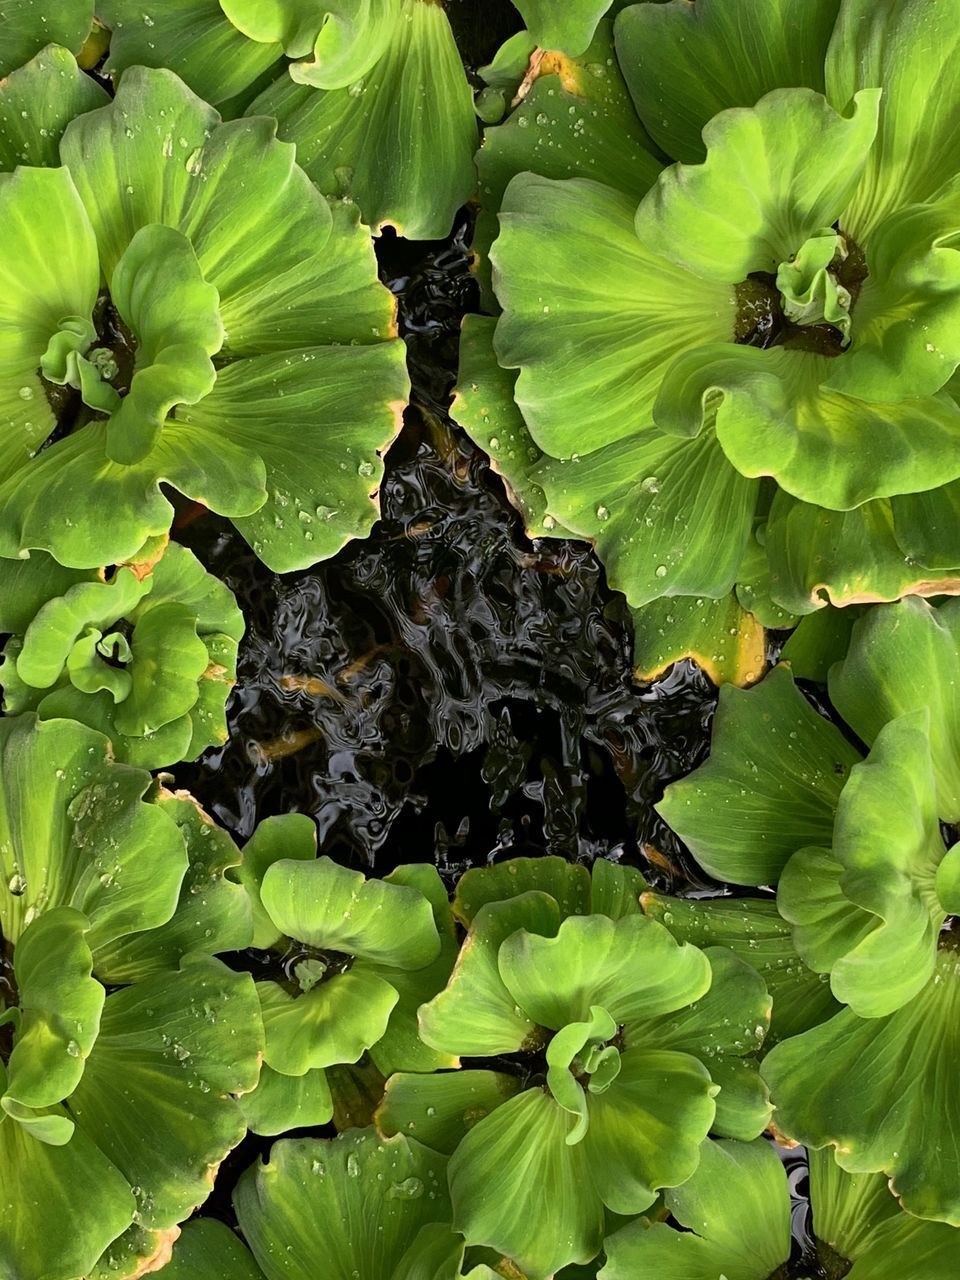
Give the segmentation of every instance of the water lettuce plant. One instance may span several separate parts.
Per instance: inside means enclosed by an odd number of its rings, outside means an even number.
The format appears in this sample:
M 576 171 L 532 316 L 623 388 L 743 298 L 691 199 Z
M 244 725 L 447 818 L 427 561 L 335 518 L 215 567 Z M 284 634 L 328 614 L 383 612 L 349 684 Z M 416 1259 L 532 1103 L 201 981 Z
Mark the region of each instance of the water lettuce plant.
M 605 1240 L 606 1263 L 599 1272 L 599 1280 L 709 1280 L 721 1275 L 730 1280 L 772 1280 L 785 1275 L 792 1248 L 791 1200 L 786 1171 L 772 1145 L 760 1139 L 750 1143 L 707 1141 L 697 1169 L 686 1183 L 665 1193 L 663 1206 L 684 1231 L 666 1223 L 640 1219 Z M 955 1271 L 957 1237 L 950 1227 L 917 1219 L 899 1209 L 880 1175 L 849 1175 L 840 1170 L 828 1154 L 810 1152 L 810 1196 L 816 1256 L 808 1265 L 823 1268 L 818 1274 L 850 1276 L 850 1280 L 895 1280 L 904 1275 L 922 1275 L 925 1280 L 949 1280 Z
M 255 1086 L 264 1037 L 253 979 L 230 970 L 211 953 L 246 945 L 252 926 L 244 891 L 222 879 L 230 856 L 206 847 L 214 828 L 189 799 L 156 792 L 147 773 L 112 760 L 107 739 L 84 725 L 23 715 L 0 720 L 0 1097 L 0 1263 L 5 1274 L 68 1280 L 93 1274 L 103 1254 L 124 1259 L 123 1275 L 162 1255 L 177 1224 L 207 1197 L 213 1172 L 246 1129 L 237 1097 Z M 217 903 L 207 919 L 202 905 L 207 887 Z
M 954 514 L 960 409 L 953 397 L 960 260 L 955 246 L 957 149 L 949 122 L 960 86 L 952 53 L 960 37 L 956 14 L 932 0 L 896 0 L 878 10 L 866 0 L 782 0 L 766 6 L 699 0 L 697 5 L 640 3 L 601 23 L 591 48 L 578 57 L 550 56 L 532 66 L 522 100 L 504 125 L 488 130 L 478 158 L 481 180 L 480 253 L 489 249 L 499 316 L 485 362 L 512 394 L 489 408 L 487 436 L 520 442 L 512 457 L 496 455 L 510 486 L 534 511 L 534 532 L 545 525 L 595 541 L 611 580 L 636 608 L 664 596 L 721 600 L 734 588 L 742 605 L 795 618 L 825 605 L 956 591 L 960 558 Z
M 15 0 L 15 3 L 7 3 L 0 17 L 0 76 L 6 76 L 29 60 L 50 43 L 63 46 L 75 53 L 79 52 L 92 26 L 94 17 L 94 0 Z
M 443 5 L 433 0 L 331 0 L 327 3 L 263 4 L 250 0 L 169 0 L 151 6 L 128 0 L 100 0 L 98 11 L 112 31 L 108 70 L 118 76 L 134 65 L 165 66 L 175 70 L 198 94 L 228 114 L 268 115 L 278 120 L 280 137 L 296 145 L 298 162 L 325 195 L 355 200 L 366 223 L 376 229 L 388 222 L 410 239 L 440 238 L 448 234 L 456 211 L 472 193 L 476 180 L 472 159 L 478 137 L 471 93 Z
M 765 1035 L 771 1005 L 760 975 L 727 950 L 677 944 L 666 928 L 641 914 L 634 874 L 597 862 L 595 885 L 568 871 L 560 859 L 523 859 L 463 877 L 457 902 L 470 904 L 470 927 L 447 987 L 420 1008 L 420 1038 L 440 1052 L 489 1061 L 489 1068 L 431 1074 L 397 1073 L 390 1079 L 377 1122 L 383 1132 L 415 1134 L 418 1140 L 450 1155 L 449 1179 L 454 1225 L 471 1245 L 486 1245 L 510 1259 L 530 1280 L 542 1280 L 569 1263 L 589 1262 L 601 1247 L 606 1209 L 629 1216 L 649 1208 L 661 1187 L 679 1184 L 695 1169 L 702 1141 L 710 1130 L 752 1138 L 767 1124 L 769 1108 L 752 1059 Z
M 397 1069 L 428 1071 L 440 1066 L 457 1066 L 457 1058 L 431 1050 L 417 1037 L 416 1009 L 445 985 L 457 951 L 447 894 L 433 866 L 400 866 L 384 880 L 369 879 L 316 854 L 316 831 L 311 820 L 301 815 L 286 815 L 261 823 L 245 850 L 242 877 L 255 906 L 255 946 L 277 952 L 279 974 L 257 984 L 265 1030 L 264 1070 L 258 1088 L 244 1103 L 252 1129 L 273 1134 L 298 1124 L 328 1122 L 334 1110 L 325 1070 L 337 1064 L 356 1063 L 365 1052 L 385 1076 Z
M 838 1163 L 851 1172 L 884 1171 L 908 1211 L 960 1225 L 960 1162 L 954 1147 L 934 1135 L 958 1127 L 960 1100 L 948 1065 L 957 1050 L 958 966 L 954 920 L 960 909 L 958 846 L 945 844 L 939 820 L 956 821 L 957 715 L 955 701 L 958 611 L 954 600 L 935 608 L 915 598 L 870 610 L 854 625 L 848 655 L 830 669 L 829 686 L 835 704 L 870 750 L 866 758 L 804 700 L 786 667 L 777 669 L 752 692 L 724 691 L 709 760 L 688 778 L 669 787 L 659 809 L 710 872 L 745 885 L 777 884 L 777 907 L 792 929 L 793 943 L 807 968 L 828 977 L 840 1011 L 774 1046 L 762 1064 L 783 1133 L 814 1147 L 834 1146 Z
M 0 671 L 4 712 L 35 711 L 41 719 L 67 718 L 101 730 L 111 741 L 116 758 L 143 768 L 158 768 L 195 757 L 208 747 L 226 741 L 225 702 L 235 679 L 237 651 L 244 623 L 230 590 L 209 574 L 188 549 L 173 543 L 144 549 L 133 562 L 94 572 L 67 569 L 39 551 L 26 560 L 0 560 L 0 631 L 12 633 L 4 648 Z
M 162 481 L 232 519 L 260 556 L 278 571 L 311 564 L 370 527 L 378 512 L 373 496 L 382 467 L 379 454 L 397 431 L 408 384 L 390 294 L 377 282 L 373 251 L 352 207 L 328 204 L 294 162 L 293 147 L 276 140 L 272 123 L 259 117 L 225 124 L 170 71 L 137 68 L 127 73 L 114 101 L 71 119 L 59 143 L 44 141 L 62 164 L 55 168 L 22 167 L 0 176 L 4 227 L 0 402 L 6 423 L 0 454 L 0 554 L 14 559 L 38 548 L 75 569 L 121 563 L 170 526 L 171 508 Z M 52 58 L 30 72 L 30 99 L 19 111 L 28 126 L 45 129 L 41 95 L 56 95 L 60 68 Z M 46 251 L 49 238 L 60 246 L 55 260 Z

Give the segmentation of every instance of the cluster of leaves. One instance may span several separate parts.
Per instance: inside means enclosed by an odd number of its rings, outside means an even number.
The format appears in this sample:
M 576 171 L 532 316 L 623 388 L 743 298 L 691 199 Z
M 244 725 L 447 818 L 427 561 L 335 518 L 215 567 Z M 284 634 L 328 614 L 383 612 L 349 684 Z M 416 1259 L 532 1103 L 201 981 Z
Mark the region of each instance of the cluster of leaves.
M 686 652 L 718 677 L 750 684 L 764 667 L 758 627 L 787 627 L 822 607 L 957 592 L 960 411 L 952 378 L 960 356 L 956 111 L 960 105 L 957 14 L 937 0 L 779 0 L 759 6 L 747 0 L 674 0 L 624 6 L 600 22 L 589 48 L 573 57 L 508 43 L 488 72 L 491 90 L 514 105 L 505 122 L 487 130 L 478 158 L 481 204 L 476 244 L 489 317 L 470 317 L 463 336 L 458 419 L 494 459 L 532 533 L 589 537 L 638 618 L 638 666 L 647 675 Z

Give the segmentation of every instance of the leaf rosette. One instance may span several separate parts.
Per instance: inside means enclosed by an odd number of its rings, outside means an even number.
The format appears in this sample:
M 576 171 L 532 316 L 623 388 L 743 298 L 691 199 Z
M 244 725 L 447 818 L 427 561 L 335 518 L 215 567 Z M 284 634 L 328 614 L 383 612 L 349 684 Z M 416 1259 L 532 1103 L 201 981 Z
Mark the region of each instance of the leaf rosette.
M 958 1100 L 946 1064 L 956 1049 L 958 848 L 945 846 L 940 819 L 955 820 L 957 609 L 952 600 L 937 609 L 913 598 L 870 610 L 854 625 L 847 655 L 829 670 L 829 688 L 835 703 L 870 749 L 866 759 L 804 700 L 787 668 L 778 668 L 753 691 L 722 694 L 710 759 L 690 777 L 668 788 L 659 810 L 711 873 L 746 885 L 777 884 L 777 904 L 804 967 L 790 985 L 794 1000 L 809 983 L 808 970 L 827 977 L 840 1011 L 807 1004 L 806 1023 L 790 1015 L 784 1038 L 763 1061 L 782 1131 L 815 1148 L 833 1144 L 839 1165 L 853 1172 L 885 1171 L 907 1210 L 918 1215 L 960 1224 L 960 1166 L 949 1144 L 935 1144 L 926 1127 L 956 1124 Z M 746 921 L 758 908 L 748 901 L 738 904 Z
M 142 559 L 97 573 L 67 570 L 40 552 L 18 561 L 0 560 L 0 629 L 12 633 L 3 651 L 0 679 L 7 714 L 35 711 L 41 719 L 69 718 L 97 729 L 110 738 L 116 758 L 139 767 L 153 769 L 194 758 L 209 746 L 226 740 L 225 701 L 235 679 L 238 644 L 244 621 L 229 589 L 206 572 L 190 551 L 174 543 L 158 550 L 159 560 Z
M 479 157 L 482 206 L 477 235 L 488 305 L 503 311 L 485 348 L 471 323 L 471 374 L 461 380 L 459 408 L 506 478 L 532 532 L 593 539 L 615 585 L 637 609 L 666 596 L 724 601 L 733 589 L 742 606 L 787 617 L 837 604 L 957 591 L 960 544 L 943 513 L 956 507 L 960 410 L 952 394 L 960 288 L 956 178 L 960 160 L 942 105 L 960 95 L 953 54 L 960 36 L 956 15 L 935 3 L 886 5 L 881 16 L 863 0 L 779 0 L 758 12 L 744 1 L 627 5 L 580 56 L 535 54 L 513 114 L 487 133 Z M 485 377 L 501 391 L 472 410 L 469 391 Z M 704 618 L 695 654 L 710 643 L 711 622 Z
M 303 1123 L 305 1106 L 315 1124 L 330 1120 L 334 1110 L 326 1071 L 334 1065 L 357 1063 L 365 1053 L 384 1076 L 397 1069 L 423 1071 L 456 1064 L 457 1059 L 423 1045 L 417 1034 L 416 1008 L 444 986 L 457 952 L 448 898 L 435 868 L 424 865 L 399 867 L 384 880 L 373 880 L 317 855 L 314 823 L 301 815 L 287 815 L 262 822 L 245 849 L 242 876 L 254 903 L 255 946 L 272 951 L 277 977 L 257 983 L 265 1030 L 264 1070 L 257 1090 L 244 1102 L 252 1129 L 270 1134 Z
M 150 774 L 113 760 L 105 737 L 75 722 L 20 716 L 0 721 L 0 1201 L 11 1206 L 0 1222 L 0 1262 L 5 1273 L 68 1280 L 92 1273 L 102 1255 L 116 1248 L 135 1258 L 131 1273 L 164 1251 L 177 1226 L 209 1193 L 211 1174 L 246 1131 L 237 1096 L 255 1087 L 262 1048 L 262 1027 L 252 978 L 229 971 L 212 953 L 247 945 L 251 930 L 250 909 L 244 890 L 224 879 L 227 868 L 238 861 L 236 850 L 210 838 L 213 827 L 189 798 L 152 792 Z
M 60 168 L 21 167 L 0 176 L 0 200 L 5 224 L 3 334 L 0 344 L 0 398 L 6 423 L 0 458 L 0 553 L 13 559 L 40 548 L 75 569 L 121 563 L 170 526 L 171 506 L 159 489 L 162 481 L 232 519 L 260 556 L 276 570 L 302 567 L 332 553 L 376 519 L 375 487 L 407 393 L 403 343 L 395 338 L 394 301 L 377 281 L 373 250 L 352 209 L 321 198 L 269 121 L 258 117 L 226 124 L 169 71 L 136 68 L 127 73 L 114 101 L 78 115 L 47 136 L 42 163 Z M 60 68 L 54 50 L 21 71 L 26 122 L 41 130 L 40 95 L 58 92 Z
M 770 1110 L 752 1059 L 766 1032 L 771 1007 L 763 980 L 729 951 L 678 944 L 664 927 L 641 914 L 633 874 L 603 863 L 592 887 L 582 868 L 565 868 L 560 859 L 521 860 L 464 877 L 462 902 L 472 900 L 470 929 L 447 987 L 420 1009 L 420 1035 L 427 1044 L 454 1055 L 491 1060 L 492 1068 L 425 1075 L 395 1074 L 376 1119 L 383 1132 L 416 1134 L 418 1140 L 450 1154 L 449 1178 L 455 1228 L 472 1244 L 491 1246 L 537 1280 L 568 1264 L 592 1260 L 601 1246 L 605 1209 L 629 1216 L 650 1207 L 661 1187 L 682 1183 L 696 1166 L 702 1141 L 710 1130 L 752 1138 L 766 1125 Z M 496 1183 L 496 1203 L 483 1190 Z M 579 900 L 586 914 L 569 914 Z M 589 913 L 592 903 L 609 914 Z
M 269 115 L 278 121 L 280 137 L 297 145 L 298 162 L 326 196 L 355 199 L 367 224 L 377 228 L 388 222 L 410 239 L 442 238 L 448 234 L 456 211 L 470 196 L 477 182 L 472 162 L 477 135 L 472 95 L 443 5 L 433 0 L 300 0 L 282 3 L 257 0 L 165 0 L 144 13 L 144 6 L 131 0 L 102 0 L 98 10 L 113 32 L 108 70 L 118 76 L 137 64 L 172 67 L 193 90 L 229 114 Z

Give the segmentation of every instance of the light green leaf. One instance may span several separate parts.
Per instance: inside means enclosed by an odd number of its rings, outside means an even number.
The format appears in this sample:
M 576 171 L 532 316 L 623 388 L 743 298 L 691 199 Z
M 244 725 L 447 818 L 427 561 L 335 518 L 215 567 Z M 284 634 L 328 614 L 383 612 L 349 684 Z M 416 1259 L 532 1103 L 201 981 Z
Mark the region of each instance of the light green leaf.
M 81 1129 L 63 1146 L 38 1141 L 24 1127 L 5 1118 L 0 1124 L 0 1202 L 5 1208 L 0 1220 L 0 1267 L 9 1276 L 42 1276 L 46 1280 L 73 1280 L 92 1269 L 104 1249 L 130 1224 L 137 1206 L 126 1179 Z
M 86 940 L 97 960 L 97 949 L 132 931 L 157 927 L 171 917 L 188 862 L 182 837 L 170 817 L 157 806 L 141 802 L 151 782 L 149 774 L 112 761 L 106 738 L 71 721 L 55 720 L 38 723 L 29 715 L 0 720 L 0 927 L 6 939 L 15 944 L 26 927 L 44 911 L 63 905 L 77 908 L 92 923 Z
M 538 45 L 551 50 L 559 50 L 573 57 L 583 53 L 589 46 L 600 20 L 611 7 L 612 0 L 572 0 L 560 10 L 548 0 L 518 0 L 517 5 L 525 24 Z
M 677 358 L 665 375 L 653 415 L 660 429 L 677 435 L 690 436 L 715 423 L 717 437 L 730 462 L 745 476 L 773 476 L 789 495 L 845 512 L 876 497 L 933 487 L 948 478 L 953 480 L 960 429 L 960 408 L 945 394 L 887 402 L 861 400 L 831 388 L 832 369 L 844 359 L 781 346 L 769 350 L 719 343 L 687 351 Z
M 69 173 L 63 170 L 20 167 L 12 174 L 0 174 L 0 220 L 5 228 L 4 253 L 0 268 L 0 412 L 5 425 L 0 453 L 0 481 L 5 480 L 30 460 L 56 424 L 37 372 L 46 347 L 65 317 L 89 318 L 99 289 L 96 240 Z M 48 253 L 48 244 L 58 244 L 55 258 Z
M 234 1204 L 242 1230 L 267 1280 L 315 1280 L 318 1257 L 323 1259 L 324 1275 L 331 1280 L 394 1280 L 395 1276 L 405 1275 L 403 1259 L 413 1251 L 422 1228 L 449 1223 L 450 1208 L 445 1179 L 446 1159 L 402 1135 L 382 1140 L 370 1129 L 349 1131 L 331 1142 L 308 1139 L 286 1140 L 273 1145 L 268 1163 L 260 1162 L 245 1173 L 234 1194 Z
M 819 93 L 803 88 L 778 88 L 764 95 L 755 106 L 731 108 L 713 117 L 702 130 L 707 156 L 701 164 L 665 168 L 636 213 L 636 233 L 649 252 L 662 255 L 702 279 L 732 285 L 745 280 L 751 272 L 776 272 L 779 264 L 792 258 L 818 229 L 831 226 L 844 209 L 864 167 L 876 130 L 880 92 L 866 89 L 853 96 L 850 109 L 840 115 Z
M 599 1274 L 600 1280 L 718 1280 L 768 1280 L 789 1257 L 791 1249 L 790 1201 L 785 1170 L 771 1145 L 759 1138 L 750 1144 L 725 1141 L 704 1143 L 698 1168 L 684 1184 L 664 1192 L 665 1209 L 687 1230 L 679 1231 L 667 1224 L 642 1221 L 627 1226 L 603 1242 L 607 1261 Z
M 114 983 L 138 982 L 157 973 L 177 971 L 182 957 L 193 950 L 212 954 L 241 950 L 252 944 L 251 902 L 243 888 L 226 877 L 240 863 L 240 854 L 228 833 L 217 826 L 187 792 L 161 792 L 156 801 L 157 807 L 174 821 L 185 842 L 189 865 L 182 882 L 177 908 L 168 921 L 148 931 L 132 932 L 108 946 L 99 948 L 97 958 L 98 972 Z
M 612 862 L 601 856 L 594 861 L 591 871 L 590 911 L 594 914 L 603 915 L 615 920 L 642 912 L 641 897 L 648 887 L 641 873 L 634 868 Z
M 808 613 L 829 603 L 837 606 L 892 601 L 904 595 L 932 596 L 960 591 L 960 569 L 933 571 L 905 555 L 895 537 L 892 504 L 903 499 L 870 501 L 851 511 L 834 511 L 797 500 L 780 490 L 773 500 L 767 531 L 772 593 L 776 602 L 798 614 Z
M 68 1103 L 79 1130 L 87 1134 L 133 1186 L 142 1226 L 163 1230 L 188 1216 L 209 1194 L 212 1176 L 222 1159 L 241 1139 L 247 1129 L 235 1095 L 249 1091 L 256 1083 L 264 1039 L 251 975 L 232 972 L 210 956 L 195 955 L 185 958 L 178 973 L 164 973 L 109 996 L 104 1007 L 99 1035 L 79 1084 Z
M 239 1239 L 224 1223 L 212 1218 L 194 1220 L 185 1225 L 174 1246 L 172 1259 L 165 1268 L 167 1280 L 262 1280 L 262 1274 Z
M 523 173 L 512 180 L 503 199 L 500 235 L 492 251 L 497 295 L 504 310 L 495 337 L 496 356 L 504 367 L 520 369 L 515 397 L 535 443 L 553 458 L 570 458 L 628 438 L 652 424 L 652 407 L 666 366 L 675 355 L 689 348 L 692 330 L 704 341 L 730 339 L 733 331 L 733 293 L 727 286 L 699 280 L 648 248 L 634 231 L 635 198 L 581 177 L 560 182 Z M 594 354 L 589 363 L 572 356 L 588 347 Z
M 269 817 L 259 823 L 244 847 L 238 879 L 250 899 L 254 931 L 252 945 L 259 949 L 266 949 L 276 945 L 283 935 L 267 913 L 261 898 L 261 886 L 265 873 L 273 863 L 283 859 L 311 862 L 317 857 L 317 834 L 315 821 L 306 814 L 288 813 Z
M 777 1108 L 777 1129 L 810 1147 L 834 1146 L 837 1163 L 850 1172 L 883 1171 L 891 1180 L 891 1189 L 910 1213 L 960 1225 L 960 1153 L 952 1136 L 957 1130 L 957 1096 L 953 1084 L 953 1065 L 960 1050 L 960 978 L 954 950 L 940 950 L 935 975 L 912 1001 L 887 1018 L 860 1019 L 848 1008 L 820 1026 L 774 1047 L 761 1067 Z
M 766 1044 L 800 1033 L 824 1021 L 838 1011 L 826 980 L 808 969 L 799 958 L 789 925 L 782 919 L 773 900 L 748 898 L 684 899 L 648 894 L 643 899 L 644 910 L 668 927 L 679 940 L 691 943 L 701 949 L 718 945 L 729 949 L 761 975 L 772 998 L 772 1015 Z
M 240 1104 L 248 1126 L 256 1134 L 272 1136 L 297 1127 L 324 1125 L 332 1119 L 334 1110 L 330 1090 L 325 1073 L 322 1069 L 309 1070 L 296 1076 L 280 1074 L 265 1063 L 261 1067 L 259 1080 L 255 1089 L 240 1099 Z
M 397 991 L 380 976 L 355 968 L 336 974 L 295 996 L 274 982 L 258 983 L 265 1034 L 265 1060 L 274 1070 L 286 1075 L 298 1076 L 339 1063 L 351 1063 L 359 1060 L 364 1051 L 379 1040 L 386 1029 L 390 1014 L 397 1001 Z
M 406 885 L 365 878 L 362 873 L 339 866 L 325 856 L 311 862 L 289 859 L 271 863 L 262 878 L 261 900 L 271 920 L 281 933 L 311 947 L 345 953 L 390 968 L 419 969 L 435 959 L 441 947 L 430 903 L 419 890 Z
M 676 596 L 650 602 L 641 609 L 631 611 L 634 627 L 634 678 L 646 682 L 657 678 L 676 662 L 689 657 L 719 686 L 728 683 L 744 688 L 759 679 L 766 667 L 765 638 L 764 628 L 754 615 L 742 607 L 735 594 L 731 593 L 718 600 L 689 596 Z
M 861 1017 L 880 1018 L 907 1004 L 933 976 L 940 928 L 947 914 L 936 893 L 936 875 L 945 855 L 936 809 L 926 710 L 917 710 L 888 723 L 879 732 L 867 760 L 854 766 L 839 800 L 833 842 L 833 857 L 825 865 L 816 851 L 803 850 L 786 866 L 778 899 L 779 910 L 794 926 L 798 949 L 812 968 L 830 971 L 833 994 Z M 802 867 L 790 872 L 797 859 Z
M 750 692 L 723 687 L 713 729 L 711 756 L 690 777 L 669 785 L 657 809 L 711 875 L 734 883 L 756 885 L 775 882 L 791 854 L 804 845 L 830 842 L 837 802 L 851 768 L 861 757 L 831 723 L 818 715 L 796 687 L 788 667 L 776 668 Z
M 928 709 L 930 745 L 937 790 L 936 811 L 947 822 L 960 820 L 960 688 L 955 677 L 960 659 L 960 607 L 952 600 L 936 608 L 919 599 L 911 598 L 869 611 L 855 625 L 845 659 L 830 670 L 830 697 L 840 713 L 866 743 L 872 744 L 886 722 L 924 707 Z
M 533 1020 L 517 1005 L 504 982 L 497 964 L 503 942 L 519 930 L 555 937 L 561 914 L 556 901 L 545 893 L 531 890 L 508 900 L 489 902 L 477 910 L 446 988 L 419 1010 L 419 1032 L 424 1042 L 435 1049 L 462 1056 L 488 1056 L 519 1051 L 528 1042 L 539 1042 L 541 1033 Z
M 834 662 L 842 659 L 848 650 L 854 625 L 865 610 L 861 606 L 851 605 L 843 608 L 825 607 L 803 617 L 787 640 L 781 651 L 780 660 L 789 664 L 796 678 L 826 685 L 830 668 Z
M 378 1130 L 389 1137 L 399 1132 L 412 1137 L 436 1151 L 450 1156 L 468 1131 L 498 1107 L 520 1091 L 523 1082 L 519 1077 L 492 1071 L 470 1069 L 425 1074 L 397 1073 L 390 1077 L 375 1118 Z
M 639 115 L 659 145 L 674 159 L 691 163 L 702 159 L 705 151 L 700 132 L 714 116 L 727 107 L 751 107 L 770 90 L 799 84 L 822 92 L 824 85 L 823 61 L 840 0 L 773 0 L 759 8 L 749 0 L 698 0 L 694 7 L 682 0 L 661 4 L 643 3 L 630 6 L 617 20 L 617 53 Z M 838 107 L 846 107 L 851 94 Z
M 211 358 L 221 349 L 225 335 L 218 308 L 220 294 L 204 280 L 193 246 L 182 233 L 166 226 L 152 225 L 139 228 L 118 262 L 110 283 L 112 299 L 123 321 L 137 337 L 136 359 L 129 391 L 109 420 L 106 439 L 107 453 L 113 461 L 127 464 L 143 461 L 155 444 L 168 415 L 179 403 L 194 404 L 208 394 L 217 380 Z
M 248 113 L 277 118 L 281 137 L 296 144 L 298 161 L 326 196 L 349 196 L 359 205 L 364 221 L 374 229 L 390 223 L 408 240 L 446 237 L 457 208 L 467 200 L 477 183 L 472 161 L 477 135 L 472 96 L 443 6 L 414 0 L 401 0 L 400 19 L 384 55 L 347 88 L 323 90 L 281 79 L 269 87 L 248 109 Z
M 588 49 L 577 58 L 538 49 L 527 64 L 528 53 L 510 90 L 511 97 L 520 78 L 527 92 L 500 127 L 486 129 L 476 160 L 480 181 L 480 206 L 472 246 L 485 311 L 498 311 L 490 280 L 489 250 L 499 230 L 497 216 L 508 181 L 521 172 L 533 172 L 547 178 L 585 177 L 632 195 L 635 205 L 650 187 L 661 167 L 650 140 L 637 118 L 615 55 L 612 20 L 603 18 Z
M 0 170 L 9 171 L 20 165 L 54 167 L 59 165 L 59 141 L 68 122 L 75 116 L 104 105 L 108 99 L 106 93 L 94 79 L 81 71 L 74 56 L 60 44 L 49 44 L 22 66 L 6 75 L 0 85 Z M 92 17 L 92 4 L 79 0 L 79 8 L 90 8 Z
M 548 855 L 540 857 L 519 857 L 481 867 L 470 868 L 458 878 L 453 903 L 454 914 L 463 925 L 469 927 L 482 906 L 492 903 L 503 902 L 531 891 L 547 895 L 554 899 L 562 919 L 570 915 L 587 914 L 591 908 L 592 878 L 586 867 L 556 855 Z
M 79 51 L 90 29 L 93 19 L 93 0 L 6 0 L 0 30 L 0 75 L 4 76 L 26 62 L 49 43 L 66 46 L 73 54 Z
M 486 1244 L 512 1260 L 529 1280 L 545 1280 L 569 1262 L 589 1262 L 600 1248 L 604 1220 L 601 1199 L 591 1192 L 591 1172 L 585 1143 L 567 1145 L 566 1138 L 576 1121 L 541 1090 L 531 1089 L 509 1100 L 468 1131 L 450 1161 L 449 1178 L 454 1227 L 465 1235 L 468 1244 Z M 490 1195 L 491 1186 L 498 1188 L 495 1197 Z
M 218 0 L 167 0 L 145 7 L 141 0 L 97 0 L 98 14 L 111 29 L 110 54 L 105 70 L 117 74 L 133 66 L 170 67 L 198 94 L 215 105 L 225 103 L 251 85 L 283 56 L 280 44 L 263 45 L 245 38 L 228 20 Z
M 929 200 L 943 183 L 960 169 L 960 143 L 947 123 L 960 105 L 960 79 L 957 56 L 960 33 L 951 10 L 934 0 L 895 0 L 878 7 L 867 0 L 844 0 L 826 58 L 826 95 L 838 110 L 845 108 L 857 90 L 882 88 L 879 131 L 861 180 L 842 220 L 861 245 L 872 243 L 873 234 L 890 213 L 906 205 Z
M 771 1109 L 754 1062 L 737 1062 L 760 1052 L 770 1022 L 772 1001 L 762 976 L 749 964 L 725 947 L 711 947 L 703 953 L 708 961 L 712 977 L 709 988 L 692 1003 L 658 1015 L 646 1011 L 623 1028 L 627 1047 L 655 1045 L 659 1049 L 681 1050 L 699 1059 L 720 1087 L 713 1130 L 727 1137 L 751 1140 L 768 1125 Z
M 544 937 L 521 928 L 503 941 L 498 954 L 499 973 L 512 998 L 534 1024 L 555 1030 L 590 1018 L 592 1006 L 600 1006 L 628 1029 L 635 1023 L 678 1010 L 703 996 L 711 984 L 709 960 L 695 948 L 678 944 L 667 929 L 643 915 L 631 915 L 614 922 L 600 915 L 568 917 L 553 937 Z
M 14 951 L 14 968 L 19 996 L 19 1020 L 14 1030 L 13 1047 L 6 1065 L 6 1087 L 0 1100 L 5 1111 L 16 1119 L 19 1108 L 39 1109 L 57 1105 L 72 1093 L 84 1071 L 85 1061 L 96 1039 L 105 996 L 104 988 L 92 976 L 93 960 L 84 936 L 89 921 L 71 907 L 59 907 L 38 918 L 22 934 Z M 11 1110 L 9 1102 L 19 1105 Z
M 384 878 L 386 883 L 405 886 L 418 892 L 430 903 L 437 933 L 440 939 L 440 950 L 432 962 L 418 969 L 405 969 L 362 961 L 359 966 L 384 978 L 398 994 L 398 1000 L 391 1013 L 387 1029 L 376 1044 L 370 1047 L 370 1057 L 385 1077 L 396 1071 L 432 1071 L 442 1068 L 459 1066 L 459 1057 L 428 1047 L 419 1037 L 418 1008 L 445 988 L 458 957 L 460 944 L 447 890 L 434 866 L 427 864 L 406 864 L 396 868 Z

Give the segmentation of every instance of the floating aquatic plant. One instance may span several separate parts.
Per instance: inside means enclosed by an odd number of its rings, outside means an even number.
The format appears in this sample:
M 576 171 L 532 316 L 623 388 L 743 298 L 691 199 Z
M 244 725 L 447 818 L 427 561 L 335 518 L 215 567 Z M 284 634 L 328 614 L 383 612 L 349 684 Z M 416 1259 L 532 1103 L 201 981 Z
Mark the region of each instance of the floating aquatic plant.
M 271 122 L 258 118 L 226 124 L 167 70 L 130 70 L 112 103 L 71 119 L 59 144 L 60 168 L 21 167 L 0 177 L 5 236 L 0 401 L 6 424 L 0 462 L 0 554 L 14 558 L 39 548 L 69 567 L 86 568 L 128 561 L 148 538 L 167 532 L 172 515 L 161 481 L 231 518 L 260 555 L 275 569 L 298 568 L 332 553 L 353 535 L 367 531 L 378 513 L 373 496 L 382 467 L 379 455 L 396 432 L 407 388 L 403 344 L 394 338 L 393 301 L 377 280 L 371 245 L 349 206 L 328 204 L 294 163 L 293 148 L 276 140 Z M 57 93 L 56 59 L 32 69 L 30 103 L 20 113 L 40 125 L 40 92 Z

